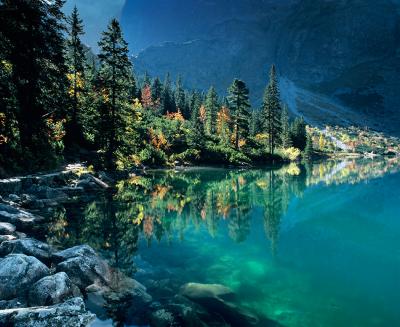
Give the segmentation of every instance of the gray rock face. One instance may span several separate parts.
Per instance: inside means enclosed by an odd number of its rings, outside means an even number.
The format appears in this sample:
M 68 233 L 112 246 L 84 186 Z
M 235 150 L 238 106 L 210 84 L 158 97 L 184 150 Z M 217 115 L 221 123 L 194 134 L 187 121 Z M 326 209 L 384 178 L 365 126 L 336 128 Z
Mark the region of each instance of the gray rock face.
M 48 276 L 41 279 L 34 284 L 30 290 L 28 300 L 30 306 L 43 306 L 52 305 L 64 302 L 65 300 L 76 297 L 81 296 L 79 289 L 74 285 L 72 283 L 67 274 L 63 272 L 61 272 L 54 275 Z
M 313 110 L 311 117 L 317 115 L 320 123 L 325 122 L 325 116 L 318 113 L 323 109 L 328 112 L 329 104 L 333 102 L 344 110 L 332 123 L 342 124 L 347 122 L 365 125 L 398 135 L 400 130 L 400 122 L 398 111 L 400 80 L 397 73 L 400 68 L 399 45 L 399 4 L 392 0 L 373 1 L 369 0 L 307 0 L 293 1 L 294 5 L 286 6 L 282 0 L 260 1 L 250 7 L 250 19 L 240 12 L 229 19 L 226 13 L 215 22 L 214 27 L 205 29 L 198 35 L 190 34 L 182 38 L 166 37 L 163 41 L 174 41 L 165 43 L 157 42 L 140 52 L 134 62 L 140 74 L 146 71 L 153 76 L 165 76 L 166 72 L 179 72 L 188 88 L 207 90 L 210 85 L 218 85 L 218 92 L 224 94 L 234 77 L 240 78 L 248 84 L 254 105 L 259 104 L 268 79 L 268 70 L 272 63 L 276 64 L 280 74 L 302 90 L 301 94 L 288 93 L 289 99 L 284 99 L 295 114 L 296 109 L 308 119 L 308 111 Z M 133 32 L 141 33 L 141 26 L 160 35 L 164 34 L 164 29 L 155 29 L 143 15 L 127 20 L 127 27 Z M 167 11 L 161 10 L 162 6 L 155 5 L 144 12 L 154 17 L 154 9 L 159 8 L 159 14 L 169 21 L 174 21 L 180 10 Z M 295 103 L 304 96 L 311 92 L 313 96 L 323 94 L 329 101 L 308 108 L 312 99 L 308 97 L 294 108 Z M 229 12 L 236 11 L 239 5 L 253 0 L 241 0 L 240 4 L 230 1 Z M 199 1 L 197 10 L 209 12 L 208 1 Z M 176 29 L 171 33 L 183 31 L 175 25 L 168 24 L 168 29 Z M 189 22 L 197 27 L 204 26 L 203 16 L 201 23 Z M 180 1 L 171 0 L 171 8 Z M 287 92 L 282 85 L 282 92 Z M 223 1 L 212 1 L 217 4 Z
M 0 326 L 29 327 L 82 327 L 89 326 L 91 322 L 95 319 L 95 316 L 86 310 L 83 300 L 80 298 L 73 298 L 61 304 L 47 307 L 24 308 L 20 309 L 13 309 L 0 311 Z
M 16 227 L 13 225 L 9 223 L 4 223 L 0 222 L 0 234 L 12 234 L 16 231 Z
M 210 284 L 188 283 L 183 286 L 181 290 L 181 294 L 194 302 L 199 304 L 211 312 L 215 312 L 222 316 L 226 322 L 233 326 L 251 326 L 256 325 L 259 321 L 258 317 L 238 306 L 233 302 L 235 298 L 233 291 L 223 285 L 215 284 Z
M 53 249 L 47 244 L 34 239 L 28 238 L 23 239 L 13 240 L 8 241 L 4 241 L 0 246 L 0 256 L 4 256 L 13 253 L 19 253 L 35 257 L 44 262 L 49 262 L 53 252 Z
M 9 300 L 14 298 L 21 294 L 25 293 L 31 285 L 40 279 L 50 274 L 50 272 L 48 268 L 36 258 L 22 254 L 12 254 L 0 260 L 0 300 Z
M 71 279 L 73 283 L 83 290 L 88 286 L 95 283 L 106 285 L 111 281 L 111 273 L 108 264 L 98 256 L 92 248 L 86 245 L 77 246 L 54 254 L 53 258 L 55 262 L 60 262 L 57 266 L 57 271 L 65 271 Z

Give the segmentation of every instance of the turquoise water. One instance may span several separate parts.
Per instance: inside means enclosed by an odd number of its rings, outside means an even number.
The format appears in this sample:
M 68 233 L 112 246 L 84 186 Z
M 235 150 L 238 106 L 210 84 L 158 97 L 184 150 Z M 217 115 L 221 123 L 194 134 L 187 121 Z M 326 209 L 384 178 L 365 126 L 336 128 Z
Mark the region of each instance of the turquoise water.
M 111 263 L 145 284 L 154 299 L 174 296 L 185 282 L 218 283 L 231 287 L 238 295 L 239 304 L 260 317 L 266 317 L 288 327 L 312 326 L 372 326 L 400 326 L 400 182 L 399 163 L 393 159 L 389 161 L 363 161 L 327 162 L 308 166 L 292 165 L 277 169 L 251 170 L 245 171 L 201 168 L 182 171 L 155 171 L 120 182 L 115 193 L 102 197 L 78 210 L 69 208 L 60 214 L 48 236 L 49 240 L 66 246 L 86 242 L 93 246 Z

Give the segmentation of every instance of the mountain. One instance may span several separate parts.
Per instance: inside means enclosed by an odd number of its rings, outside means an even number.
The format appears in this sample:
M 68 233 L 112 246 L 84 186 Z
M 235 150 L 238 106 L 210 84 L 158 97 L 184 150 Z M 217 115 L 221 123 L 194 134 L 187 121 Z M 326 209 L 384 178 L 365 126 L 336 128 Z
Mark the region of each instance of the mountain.
M 177 0 L 163 1 L 152 1 L 151 8 L 138 10 L 136 16 L 124 27 L 130 37 L 136 37 L 142 49 L 135 58 L 136 70 L 140 73 L 147 71 L 154 76 L 163 76 L 169 71 L 173 76 L 182 75 L 187 87 L 206 90 L 212 83 L 223 94 L 235 76 L 242 79 L 251 87 L 253 105 L 258 106 L 268 78 L 268 69 L 273 62 L 277 65 L 280 74 L 282 96 L 292 112 L 304 115 L 311 123 L 352 124 L 364 125 L 396 135 L 400 133 L 399 91 L 400 83 L 400 33 L 399 0 L 295 0 L 291 1 L 221 0 L 217 1 L 205 0 L 185 1 Z M 140 39 L 137 31 L 143 32 Z

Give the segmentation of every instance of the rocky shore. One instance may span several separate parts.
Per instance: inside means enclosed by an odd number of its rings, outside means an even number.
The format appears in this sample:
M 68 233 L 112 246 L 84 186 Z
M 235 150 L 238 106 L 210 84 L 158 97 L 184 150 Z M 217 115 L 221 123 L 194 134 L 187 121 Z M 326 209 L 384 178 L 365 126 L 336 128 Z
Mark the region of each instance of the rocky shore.
M 113 268 L 88 245 L 79 245 L 61 250 L 34 238 L 45 220 L 44 216 L 52 214 L 52 208 L 64 203 L 69 203 L 77 198 L 83 199 L 93 197 L 111 187 L 113 181 L 104 174 L 91 174 L 78 164 L 56 173 L 0 180 L 0 326 L 22 326 L 26 327 L 59 326 L 67 327 L 90 326 L 97 317 L 102 320 L 123 314 L 130 323 L 160 327 L 169 326 L 273 326 L 272 322 L 261 322 L 257 317 L 236 305 L 234 293 L 223 285 L 190 283 L 181 286 L 180 291 L 173 295 L 160 299 L 153 299 L 144 285 Z

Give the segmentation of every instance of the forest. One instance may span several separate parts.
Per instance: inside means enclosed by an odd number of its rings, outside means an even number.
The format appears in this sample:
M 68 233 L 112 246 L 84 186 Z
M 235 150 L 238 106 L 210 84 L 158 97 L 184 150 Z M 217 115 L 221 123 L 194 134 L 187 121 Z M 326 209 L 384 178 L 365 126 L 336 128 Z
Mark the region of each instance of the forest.
M 183 80 L 172 81 L 168 73 L 162 82 L 159 77 L 135 76 L 127 44 L 118 21 L 114 19 L 109 24 L 99 40 L 99 54 L 95 55 L 82 43 L 81 38 L 84 33 L 84 24 L 76 7 L 68 18 L 62 12 L 63 0 L 50 3 L 42 1 L 8 1 L 1 2 L 0 51 L 1 74 L 0 79 L 0 159 L 1 175 L 52 169 L 66 162 L 84 160 L 97 167 L 112 171 L 151 166 L 162 167 L 184 164 L 205 164 L 241 166 L 248 166 L 288 160 L 311 159 L 313 151 L 313 141 L 307 136 L 306 125 L 301 116 L 289 120 L 288 110 L 280 99 L 277 68 L 272 66 L 266 80 L 265 94 L 260 108 L 252 108 L 249 99 L 249 90 L 243 80 L 235 79 L 227 91 L 227 96 L 218 95 L 213 86 L 206 92 L 185 89 Z

